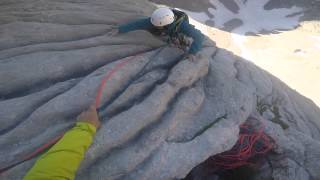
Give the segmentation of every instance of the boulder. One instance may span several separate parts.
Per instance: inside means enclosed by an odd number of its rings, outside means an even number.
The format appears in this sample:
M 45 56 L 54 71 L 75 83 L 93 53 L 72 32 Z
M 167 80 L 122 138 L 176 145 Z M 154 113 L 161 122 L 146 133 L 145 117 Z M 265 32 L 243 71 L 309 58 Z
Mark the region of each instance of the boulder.
M 0 2 L 0 169 L 20 160 L 40 146 L 66 131 L 76 122 L 76 116 L 84 110 L 95 100 L 98 88 L 103 78 L 120 64 L 124 63 L 105 84 L 99 109 L 102 125 L 79 170 L 76 179 L 183 179 L 191 170 L 210 156 L 226 151 L 232 147 L 237 140 L 240 124 L 246 121 L 249 116 L 255 115 L 265 124 L 266 132 L 276 140 L 277 146 L 274 153 L 268 156 L 269 162 L 253 178 L 257 178 L 265 173 L 269 177 L 277 180 L 288 179 L 320 179 L 319 171 L 320 167 L 320 110 L 312 101 L 304 97 L 273 76 L 244 59 L 224 49 L 218 48 L 211 40 L 206 39 L 205 45 L 194 60 L 186 59 L 183 51 L 170 45 L 148 32 L 138 31 L 113 36 L 108 33 L 118 25 L 143 16 L 148 16 L 157 7 L 146 0 L 90 0 L 49 0 L 8 0 Z M 33 158 L 1 174 L 0 179 L 21 179 L 37 159 Z

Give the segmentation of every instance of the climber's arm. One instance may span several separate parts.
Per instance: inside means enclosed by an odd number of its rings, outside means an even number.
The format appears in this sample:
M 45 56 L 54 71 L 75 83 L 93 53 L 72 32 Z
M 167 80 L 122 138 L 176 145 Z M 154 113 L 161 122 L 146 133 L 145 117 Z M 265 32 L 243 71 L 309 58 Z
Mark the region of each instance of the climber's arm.
M 119 33 L 126 33 L 131 31 L 140 30 L 150 30 L 153 26 L 150 20 L 150 17 L 146 18 L 145 18 L 133 21 L 123 25 L 119 26 L 118 31 L 119 29 Z
M 56 144 L 47 152 L 40 157 L 32 168 L 27 174 L 24 178 L 24 180 L 29 180 L 52 179 L 74 179 L 77 170 L 88 148 L 91 144 L 94 136 L 96 132 L 96 128 L 99 127 L 99 123 L 93 123 L 89 120 L 81 119 L 80 122 L 77 122 L 75 127 L 65 133 L 61 140 Z M 82 115 L 89 112 L 94 113 L 95 109 L 90 108 L 89 111 L 82 113 Z M 87 116 L 87 118 L 91 118 L 93 116 Z M 78 117 L 81 118 L 81 115 Z
M 189 51 L 190 54 L 195 54 L 202 49 L 203 46 L 204 36 L 201 32 L 192 25 L 191 25 L 186 21 L 184 21 L 181 25 L 180 31 L 184 34 L 192 38 L 193 38 L 193 43 L 192 43 L 190 48 Z

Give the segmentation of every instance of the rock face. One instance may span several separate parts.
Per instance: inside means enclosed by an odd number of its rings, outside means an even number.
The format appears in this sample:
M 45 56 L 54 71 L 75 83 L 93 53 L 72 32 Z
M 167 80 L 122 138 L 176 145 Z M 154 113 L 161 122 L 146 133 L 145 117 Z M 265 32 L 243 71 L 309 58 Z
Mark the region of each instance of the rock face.
M 168 45 L 147 32 L 139 31 L 113 36 L 109 35 L 110 30 L 117 25 L 139 17 L 149 15 L 156 6 L 144 0 L 127 0 L 61 1 L 7 0 L 0 3 L 0 124 L 0 168 L 21 159 L 41 145 L 70 128 L 75 123 L 75 117 L 95 99 L 98 86 L 105 75 L 121 63 L 127 61 L 108 81 L 104 89 L 99 111 L 102 125 L 78 172 L 77 179 L 182 179 L 196 166 L 211 156 L 230 149 L 237 140 L 239 125 L 252 115 L 257 116 L 265 124 L 266 130 L 275 140 L 278 146 L 274 153 L 268 156 L 268 162 L 251 178 L 260 179 L 320 180 L 320 111 L 314 103 L 296 92 L 274 77 L 245 60 L 223 49 L 216 48 L 213 42 L 208 39 L 195 61 L 183 58 L 183 51 Z M 11 169 L 0 175 L 0 179 L 21 179 L 34 163 L 33 159 Z
M 269 72 L 303 95 L 311 99 L 320 107 L 320 81 L 318 78 L 320 75 L 320 56 L 319 52 L 320 42 L 320 1 L 310 0 L 262 0 L 258 1 L 252 0 L 200 0 L 196 1 L 190 0 L 150 0 L 150 1 L 167 5 L 183 9 L 190 17 L 202 32 L 215 41 L 218 47 L 226 49 L 252 62 L 259 67 Z M 313 84 L 311 88 L 306 82 Z

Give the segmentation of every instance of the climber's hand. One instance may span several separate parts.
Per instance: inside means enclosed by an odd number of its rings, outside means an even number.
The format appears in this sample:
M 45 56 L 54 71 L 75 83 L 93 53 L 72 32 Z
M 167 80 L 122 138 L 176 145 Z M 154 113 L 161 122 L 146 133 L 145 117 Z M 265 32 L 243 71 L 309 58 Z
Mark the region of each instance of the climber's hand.
M 91 124 L 97 128 L 98 129 L 101 125 L 95 105 L 94 104 L 90 106 L 89 109 L 81 113 L 77 118 L 78 121 L 81 122 L 86 122 Z
M 194 61 L 196 60 L 196 56 L 193 54 L 187 54 L 186 57 L 186 59 L 188 59 L 193 62 Z
M 116 29 L 112 29 L 110 32 L 106 33 L 110 36 L 117 36 L 115 35 L 119 34 L 119 29 L 118 28 L 114 28 Z

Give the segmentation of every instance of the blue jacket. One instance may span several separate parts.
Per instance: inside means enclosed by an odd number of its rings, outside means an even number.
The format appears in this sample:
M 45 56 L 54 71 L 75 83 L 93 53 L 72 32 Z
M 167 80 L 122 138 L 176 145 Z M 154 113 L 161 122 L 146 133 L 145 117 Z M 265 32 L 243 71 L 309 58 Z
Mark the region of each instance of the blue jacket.
M 202 49 L 204 39 L 204 35 L 192 25 L 189 24 L 188 20 L 183 20 L 178 30 L 178 33 L 180 33 L 184 34 L 189 37 L 193 38 L 193 42 L 190 47 L 189 52 L 191 54 L 195 54 Z M 120 33 L 124 33 L 137 30 L 146 30 L 152 32 L 156 30 L 155 26 L 151 23 L 150 18 L 149 16 L 148 18 L 144 18 L 130 22 L 119 27 L 119 31 Z M 168 26 L 168 27 L 163 30 L 166 35 L 172 36 L 176 23 L 175 25 L 175 22 L 169 25 Z

